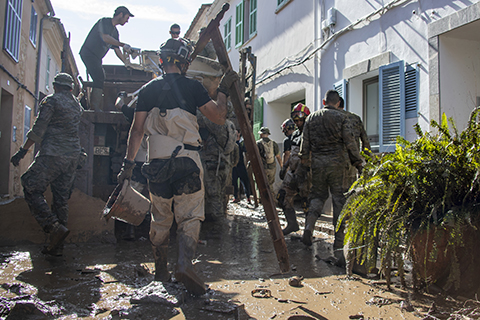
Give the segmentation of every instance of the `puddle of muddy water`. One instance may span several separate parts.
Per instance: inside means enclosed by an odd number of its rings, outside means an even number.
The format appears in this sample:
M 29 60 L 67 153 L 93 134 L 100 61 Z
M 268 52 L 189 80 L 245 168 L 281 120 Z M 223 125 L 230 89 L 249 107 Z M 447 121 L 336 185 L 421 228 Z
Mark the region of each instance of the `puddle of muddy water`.
M 307 249 L 299 240 L 300 233 L 286 237 L 292 271 L 280 275 L 279 267 L 261 207 L 256 209 L 242 201 L 237 205 L 229 205 L 229 213 L 226 225 L 215 237 L 203 232 L 197 250 L 195 267 L 208 286 L 207 294 L 201 297 L 193 297 L 187 294 L 182 285 L 174 282 L 163 285 L 153 281 L 154 261 L 149 241 L 121 241 L 116 244 L 66 244 L 63 257 L 49 258 L 40 253 L 41 246 L 0 247 L 0 319 L 8 319 L 7 315 L 35 310 L 56 319 L 287 319 L 293 316 L 308 316 L 314 319 L 347 319 L 351 316 L 362 316 L 366 319 L 416 319 L 427 311 L 431 301 L 427 298 L 420 302 L 411 302 L 412 308 L 408 311 L 401 307 L 409 300 L 408 292 L 396 288 L 391 292 L 385 291 L 385 286 L 371 284 L 367 278 L 347 279 L 342 270 L 315 257 L 329 257 L 332 240 L 328 234 L 316 232 L 314 245 Z M 169 268 L 172 272 L 177 257 L 173 238 L 169 251 Z M 289 286 L 288 279 L 293 276 L 303 277 L 299 287 Z M 31 302 L 28 306 L 18 302 Z

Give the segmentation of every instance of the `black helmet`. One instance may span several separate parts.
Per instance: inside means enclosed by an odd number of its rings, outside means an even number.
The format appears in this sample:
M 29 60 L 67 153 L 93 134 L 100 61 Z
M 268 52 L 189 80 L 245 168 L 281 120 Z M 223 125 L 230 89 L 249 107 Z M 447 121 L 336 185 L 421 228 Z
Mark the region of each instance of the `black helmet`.
M 55 84 L 65 86 L 66 86 L 73 90 L 74 86 L 74 81 L 72 77 L 72 76 L 67 73 L 59 73 L 54 77 L 53 84 Z
M 176 62 L 190 64 L 191 60 L 192 47 L 190 43 L 186 40 L 182 38 L 171 38 L 164 43 L 160 46 L 160 50 L 156 53 L 160 54 L 161 64 L 168 62 L 173 63 L 178 63 Z
M 284 121 L 281 126 L 282 130 L 282 131 L 285 135 L 289 130 L 294 130 L 295 128 L 295 124 L 292 119 L 289 118 Z

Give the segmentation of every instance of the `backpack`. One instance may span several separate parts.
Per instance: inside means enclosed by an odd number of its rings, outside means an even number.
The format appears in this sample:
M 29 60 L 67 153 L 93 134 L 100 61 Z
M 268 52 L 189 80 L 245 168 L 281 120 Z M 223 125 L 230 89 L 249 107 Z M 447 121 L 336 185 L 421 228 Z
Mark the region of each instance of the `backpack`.
M 262 142 L 261 142 L 264 148 L 264 153 L 265 159 L 267 164 L 271 164 L 275 162 L 275 158 L 274 149 L 273 140 L 270 140 L 267 142 L 262 139 Z

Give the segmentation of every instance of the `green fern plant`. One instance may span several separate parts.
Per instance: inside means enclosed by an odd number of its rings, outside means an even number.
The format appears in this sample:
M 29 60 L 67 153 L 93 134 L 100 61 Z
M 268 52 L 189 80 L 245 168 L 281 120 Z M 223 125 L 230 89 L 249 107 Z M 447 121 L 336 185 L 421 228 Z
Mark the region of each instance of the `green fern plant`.
M 381 266 L 389 285 L 390 281 L 390 270 L 393 259 L 402 268 L 402 262 L 408 251 L 412 238 L 418 230 L 427 230 L 433 226 L 444 229 L 448 234 L 449 245 L 461 245 L 461 227 L 467 225 L 474 228 L 479 216 L 480 178 L 480 126 L 478 120 L 480 113 L 480 107 L 472 111 L 467 128 L 459 134 L 452 119 L 448 120 L 444 113 L 440 124 L 434 121 L 430 124 L 438 133 L 423 132 L 417 124 L 415 128 L 418 138 L 412 143 L 398 136 L 395 152 L 378 156 L 365 155 L 367 162 L 362 174 L 350 189 L 348 198 L 339 220 L 346 222 L 346 234 L 345 241 L 351 242 L 351 247 L 361 248 L 357 259 L 368 267 L 375 266 L 378 246 L 380 255 Z

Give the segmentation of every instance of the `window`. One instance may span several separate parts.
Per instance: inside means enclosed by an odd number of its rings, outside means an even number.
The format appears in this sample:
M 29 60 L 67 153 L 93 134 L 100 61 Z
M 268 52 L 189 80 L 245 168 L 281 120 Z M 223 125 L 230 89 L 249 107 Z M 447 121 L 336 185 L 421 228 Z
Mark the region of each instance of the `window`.
M 243 6 L 244 4 L 242 0 L 236 7 L 236 17 L 235 38 L 235 46 L 237 47 L 242 45 L 243 43 L 243 23 L 244 17 Z
M 34 46 L 36 45 L 37 27 L 38 16 L 33 6 L 31 8 L 31 15 L 30 30 L 29 37 L 31 42 Z
M 280 11 L 280 10 L 288 4 L 291 0 L 277 0 L 277 5 L 276 12 Z
M 232 18 L 230 17 L 224 26 L 224 43 L 227 51 L 231 49 L 231 26 Z
M 378 76 L 363 81 L 363 111 L 364 109 L 363 120 L 364 124 L 368 138 L 373 150 L 374 151 L 378 152 L 379 136 L 379 93 L 378 89 L 379 81 Z
M 249 11 L 249 38 L 251 38 L 256 34 L 257 30 L 257 0 L 250 0 Z
M 235 43 L 235 47 L 239 47 L 245 43 L 245 42 L 257 34 L 257 0 L 244 0 L 239 3 L 236 7 Z
M 386 65 L 382 66 L 378 69 L 378 76 L 371 77 L 363 80 L 355 80 L 353 77 L 349 82 L 353 84 L 352 90 L 348 88 L 346 80 L 342 80 L 334 84 L 334 87 L 345 100 L 346 106 L 349 106 L 347 93 L 349 89 L 351 94 L 357 99 L 362 99 L 362 118 L 373 152 L 393 152 L 395 148 L 397 135 L 405 137 L 405 119 L 418 117 L 417 111 L 418 107 L 418 68 L 410 65 L 405 65 L 404 60 Z
M 31 117 L 31 113 L 32 109 L 26 105 L 25 104 L 24 115 L 24 143 L 27 139 L 27 134 L 30 129 Z
M 5 20 L 5 26 L 4 43 L 3 47 L 16 62 L 18 62 L 19 54 L 20 35 L 21 27 L 22 5 L 22 0 L 8 0 L 7 4 Z
M 49 54 L 47 54 L 46 69 L 46 75 L 45 80 L 46 90 L 49 91 L 50 77 L 50 66 L 51 58 Z

